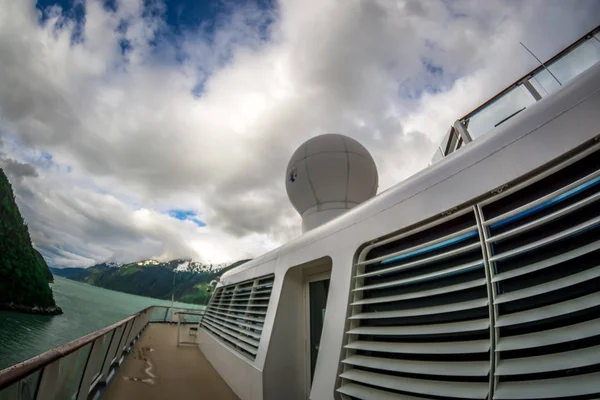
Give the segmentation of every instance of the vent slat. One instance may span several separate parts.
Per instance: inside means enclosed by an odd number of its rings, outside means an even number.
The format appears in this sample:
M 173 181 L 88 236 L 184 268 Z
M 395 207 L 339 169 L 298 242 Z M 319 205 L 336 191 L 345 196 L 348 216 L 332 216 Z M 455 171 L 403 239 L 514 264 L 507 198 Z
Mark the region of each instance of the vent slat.
M 251 331 L 247 330 L 245 330 L 235 325 L 214 319 L 211 317 L 207 317 L 207 321 L 211 322 L 216 325 L 225 327 L 229 329 L 245 335 L 250 336 L 259 340 L 261 335 Z
M 213 315 L 212 317 L 211 315 L 211 319 L 213 318 L 227 323 L 236 325 L 242 327 L 244 327 L 256 330 L 262 330 L 262 327 L 260 326 L 249 324 L 245 324 L 247 323 L 240 322 L 236 319 L 232 318 L 225 318 Z
M 260 339 L 260 334 L 247 330 L 238 327 L 221 321 L 211 319 L 207 319 L 207 322 L 208 321 L 219 327 L 228 329 L 249 337 L 257 339 Z
M 494 399 L 500 400 L 504 399 L 508 400 L 517 399 L 557 399 L 572 396 L 597 394 L 600 395 L 600 373 L 593 373 L 591 374 L 579 375 L 561 378 L 545 379 L 527 381 L 511 382 L 501 382 L 496 389 Z
M 580 297 L 567 301 L 529 310 L 506 315 L 498 317 L 496 321 L 496 326 L 501 327 L 542 320 L 568 314 L 587 309 L 600 305 L 600 292 Z
M 575 274 L 546 283 L 530 287 L 524 289 L 503 294 L 498 296 L 495 301 L 495 304 L 500 304 L 523 299 L 554 291 L 578 284 L 593 279 L 600 277 L 600 266 Z
M 489 243 L 496 242 L 524 233 L 529 230 L 555 220 L 594 202 L 600 199 L 600 191 L 590 196 L 566 207 L 540 218 L 503 233 L 491 237 L 485 240 Z
M 430 315 L 471 309 L 488 306 L 488 302 L 487 297 L 483 299 L 479 299 L 463 302 L 439 305 L 434 307 L 416 308 L 406 310 L 363 313 L 356 314 L 350 317 L 350 319 L 370 319 L 391 318 L 408 317 L 413 316 Z
M 483 267 L 483 260 L 477 260 L 477 261 L 464 264 L 455 267 L 418 276 L 404 279 L 396 280 L 384 283 L 359 287 L 353 290 L 356 291 L 361 291 L 375 289 L 379 289 L 397 286 L 412 284 L 420 282 L 452 276 L 458 273 L 464 272 Z
M 546 246 L 565 238 L 582 232 L 590 228 L 594 227 L 600 223 L 600 216 L 599 216 L 575 226 L 564 230 L 552 235 L 512 250 L 490 257 L 490 261 L 494 262 L 505 259 L 527 252 L 534 250 L 543 246 Z
M 383 256 L 370 259 L 365 261 L 360 261 L 355 265 L 360 266 L 368 265 L 373 263 L 380 262 L 389 258 L 394 257 L 400 256 L 408 254 L 417 250 L 421 250 L 425 248 L 432 247 L 441 243 L 472 232 L 478 229 L 474 226 L 469 226 L 469 227 L 452 233 L 448 235 L 414 246 L 412 246 L 408 249 L 390 253 Z M 387 244 L 397 239 L 391 237 L 390 239 L 379 242 L 378 246 L 379 245 Z
M 253 297 L 250 299 L 238 299 L 237 296 L 235 300 L 231 300 L 234 302 L 245 302 L 259 300 L 268 300 L 271 298 L 269 297 Z
M 456 256 L 476 249 L 480 248 L 480 243 L 474 243 L 464 247 L 434 256 L 426 258 L 416 261 L 401 265 L 383 269 L 367 273 L 356 275 L 355 278 L 363 278 L 371 276 L 376 276 L 417 267 L 423 265 Z
M 224 299 L 229 298 L 231 298 L 235 296 L 235 298 L 241 298 L 248 297 L 259 294 L 270 294 L 272 290 L 268 289 L 270 290 L 260 290 L 249 292 L 250 291 L 245 291 L 241 293 L 238 293 L 238 292 L 226 295 L 223 296 Z
M 600 346 L 594 346 L 575 350 L 540 356 L 513 359 L 501 360 L 496 369 L 495 375 L 512 375 L 529 374 L 563 370 L 588 366 L 600 363 Z
M 229 308 L 241 309 L 245 309 L 248 307 L 255 307 L 264 308 L 268 307 L 268 305 L 264 305 L 248 304 L 242 305 L 232 304 L 228 306 L 230 307 Z
M 600 334 L 600 319 L 593 320 L 554 329 L 535 332 L 522 335 L 509 336 L 500 338 L 496 347 L 496 351 L 507 351 L 534 348 L 544 346 L 574 341 L 591 337 Z
M 450 333 L 467 332 L 485 330 L 489 328 L 490 323 L 489 319 L 482 319 L 477 320 L 440 324 L 401 326 L 371 327 L 362 327 L 351 329 L 346 333 L 353 334 L 376 335 L 416 335 L 437 334 Z
M 423 400 L 423 398 L 398 394 L 376 389 L 353 383 L 348 383 L 337 389 L 338 392 L 361 400 Z
M 571 196 L 580 192 L 597 183 L 600 179 L 600 170 L 592 173 L 587 176 L 565 186 L 536 200 L 512 210 L 508 212 L 483 222 L 484 226 L 489 226 L 497 224 L 501 221 L 507 223 L 512 222 L 511 218 L 525 212 L 534 212 L 540 210 L 542 205 L 547 207 L 565 199 L 566 197 Z M 550 203 L 553 199 L 555 202 Z
M 453 354 L 476 353 L 485 353 L 489 351 L 490 347 L 490 340 L 478 340 L 476 341 L 448 342 L 406 343 L 388 342 L 356 341 L 350 343 L 344 347 L 348 349 L 371 351 L 391 353 L 416 354 Z
M 208 309 L 215 310 L 219 310 L 231 312 L 245 313 L 249 314 L 262 315 L 266 315 L 266 312 L 250 310 L 232 310 L 228 308 L 211 306 L 209 304 Z
M 344 364 L 348 364 L 363 367 L 382 370 L 408 373 L 447 376 L 487 376 L 490 368 L 490 363 L 486 361 L 458 362 L 427 362 L 411 360 L 403 360 L 355 355 L 347 358 L 342 361 Z
M 416 379 L 380 374 L 356 369 L 352 369 L 341 374 L 340 377 L 356 382 L 374 385 L 384 388 L 403 391 L 417 394 L 454 397 L 472 399 L 486 399 L 488 391 L 488 382 L 481 383 L 461 382 L 460 386 L 453 382 L 448 381 L 426 380 Z
M 600 249 L 600 240 L 598 240 L 571 251 L 566 252 L 554 257 L 517 269 L 498 274 L 492 278 L 492 282 L 498 282 L 542 270 L 549 267 L 571 260 L 594 251 Z
M 352 306 L 391 302 L 409 300 L 454 292 L 485 285 L 486 283 L 484 278 L 453 285 L 445 286 L 440 288 L 398 295 L 381 297 L 372 298 L 361 300 L 351 303 Z
M 232 336 L 253 346 L 257 348 L 260 342 L 244 335 L 241 335 L 234 331 L 227 328 L 217 326 L 210 323 L 207 324 L 210 325 L 214 328 L 218 330 L 222 331 Z
M 235 317 L 236 320 L 241 320 L 248 321 L 264 323 L 264 318 L 255 318 L 246 316 L 234 316 L 235 315 L 209 310 L 206 311 L 208 312 L 217 315 L 226 317 L 230 317 L 233 316 Z

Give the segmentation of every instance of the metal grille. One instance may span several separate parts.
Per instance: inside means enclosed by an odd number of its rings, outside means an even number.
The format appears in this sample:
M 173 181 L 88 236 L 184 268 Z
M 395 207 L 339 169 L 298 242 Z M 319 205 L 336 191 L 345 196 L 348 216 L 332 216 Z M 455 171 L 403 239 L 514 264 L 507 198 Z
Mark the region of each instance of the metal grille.
M 481 241 L 473 208 L 457 215 L 399 236 L 379 242 L 363 250 L 356 265 L 355 281 L 346 355 L 343 361 L 342 383 L 338 391 L 353 399 L 411 399 L 423 396 L 441 398 L 485 399 L 489 392 L 490 350 L 490 323 L 488 295 Z
M 274 279 L 273 274 L 256 279 L 218 288 L 212 298 L 206 310 L 201 326 L 219 338 L 223 342 L 250 359 L 254 359 L 257 353 L 260 339 L 271 293 Z
M 600 152 L 598 145 L 544 172 L 469 209 L 401 235 L 371 244 L 361 252 L 355 271 L 349 329 L 339 392 L 352 399 L 562 399 L 600 399 Z
M 599 398 L 600 388 L 600 154 L 596 151 L 536 181 L 484 203 L 480 207 L 485 234 L 486 250 L 489 256 L 493 286 L 496 335 L 495 399 Z

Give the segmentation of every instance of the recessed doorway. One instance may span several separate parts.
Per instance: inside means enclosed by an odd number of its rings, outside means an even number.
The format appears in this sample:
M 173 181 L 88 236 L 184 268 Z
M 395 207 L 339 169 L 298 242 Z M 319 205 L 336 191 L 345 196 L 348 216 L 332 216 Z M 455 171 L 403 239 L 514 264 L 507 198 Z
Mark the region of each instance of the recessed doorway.
M 309 394 L 313 379 L 320 347 L 326 307 L 330 281 L 330 271 L 307 276 L 305 282 L 307 334 L 306 336 L 307 342 L 307 373 L 308 392 Z

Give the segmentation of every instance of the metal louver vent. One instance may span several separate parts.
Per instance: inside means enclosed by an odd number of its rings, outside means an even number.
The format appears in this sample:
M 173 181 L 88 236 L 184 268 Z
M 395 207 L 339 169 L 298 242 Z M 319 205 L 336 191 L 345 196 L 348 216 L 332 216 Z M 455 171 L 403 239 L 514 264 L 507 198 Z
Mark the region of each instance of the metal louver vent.
M 201 323 L 202 327 L 248 358 L 252 359 L 256 356 L 274 280 L 273 274 L 256 279 L 218 288 L 211 299 Z
M 352 399 L 414 399 L 421 398 L 486 399 L 489 393 L 490 353 L 490 322 L 488 292 L 481 240 L 473 208 L 412 231 L 371 245 L 362 251 L 356 265 L 348 336 L 339 392 Z
M 551 399 L 583 400 L 600 398 L 600 152 L 598 144 L 531 179 L 459 213 L 398 236 L 371 244 L 361 252 L 356 268 L 349 328 L 339 392 L 351 399 L 479 399 L 492 398 L 496 400 Z
M 496 332 L 495 399 L 597 399 L 600 395 L 600 153 L 596 151 L 567 166 L 540 177 L 480 205 L 487 252 L 490 262 Z

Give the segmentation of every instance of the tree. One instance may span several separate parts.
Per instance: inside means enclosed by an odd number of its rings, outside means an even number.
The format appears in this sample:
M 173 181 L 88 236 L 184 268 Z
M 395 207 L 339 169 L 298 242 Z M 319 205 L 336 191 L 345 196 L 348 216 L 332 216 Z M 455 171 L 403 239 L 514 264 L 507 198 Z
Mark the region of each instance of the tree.
M 0 167 L 0 308 L 6 308 L 32 312 L 57 313 L 61 310 L 56 306 L 51 289 L 48 284 L 48 268 L 43 258 L 32 246 L 28 228 L 18 209 L 10 184 L 3 170 Z

